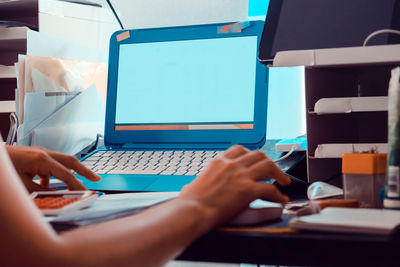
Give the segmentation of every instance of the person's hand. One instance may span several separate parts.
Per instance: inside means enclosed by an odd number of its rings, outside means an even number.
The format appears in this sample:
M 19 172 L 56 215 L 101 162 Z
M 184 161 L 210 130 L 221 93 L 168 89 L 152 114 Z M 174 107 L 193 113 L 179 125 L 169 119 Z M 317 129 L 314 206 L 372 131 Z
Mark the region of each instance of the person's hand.
M 73 175 L 72 170 L 92 181 L 96 181 L 100 180 L 100 177 L 92 172 L 79 162 L 75 157 L 38 147 L 6 146 L 7 151 L 15 168 L 29 192 L 49 190 L 49 180 L 51 176 L 57 178 L 65 183 L 70 190 L 86 190 L 82 183 Z M 37 175 L 40 179 L 40 184 L 35 183 L 32 179 Z
M 214 220 L 214 225 L 218 225 L 226 221 L 240 211 L 244 209 L 254 200 L 259 198 L 276 202 L 285 202 L 290 199 L 281 193 L 274 185 L 258 181 L 263 179 L 272 178 L 282 185 L 286 185 L 290 183 L 290 178 L 286 175 L 263 153 L 259 151 L 255 151 L 251 152 L 240 146 L 234 146 L 212 161 L 204 171 L 190 184 L 185 186 L 178 197 L 187 201 L 195 201 L 210 211 Z

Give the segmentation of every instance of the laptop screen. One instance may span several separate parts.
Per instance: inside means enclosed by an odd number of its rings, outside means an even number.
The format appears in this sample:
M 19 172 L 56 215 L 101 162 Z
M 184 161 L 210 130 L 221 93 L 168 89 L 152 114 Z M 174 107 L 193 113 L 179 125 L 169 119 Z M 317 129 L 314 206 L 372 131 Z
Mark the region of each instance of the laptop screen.
M 121 44 L 119 53 L 115 117 L 115 131 L 150 130 L 191 130 L 234 129 L 253 129 L 254 125 L 256 69 L 257 45 L 257 36 L 242 36 L 244 37 L 202 39 Z

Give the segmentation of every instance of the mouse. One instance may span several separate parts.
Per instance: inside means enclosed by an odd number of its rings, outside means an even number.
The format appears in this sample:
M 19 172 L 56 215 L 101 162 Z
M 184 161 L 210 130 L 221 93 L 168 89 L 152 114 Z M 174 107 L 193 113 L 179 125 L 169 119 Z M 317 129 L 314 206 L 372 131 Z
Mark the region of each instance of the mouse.
M 308 183 L 302 180 L 291 175 L 286 173 L 290 178 L 291 179 L 291 183 L 290 184 L 285 186 L 281 185 L 275 181 L 273 183 L 280 191 L 281 192 L 289 197 L 291 201 L 307 199 L 307 195 Z
M 269 221 L 277 220 L 281 218 L 283 212 L 283 208 L 282 204 L 267 201 L 260 199 L 258 199 L 250 203 L 249 207 L 244 210 L 234 217 L 228 222 L 228 225 L 233 226 L 253 225 Z

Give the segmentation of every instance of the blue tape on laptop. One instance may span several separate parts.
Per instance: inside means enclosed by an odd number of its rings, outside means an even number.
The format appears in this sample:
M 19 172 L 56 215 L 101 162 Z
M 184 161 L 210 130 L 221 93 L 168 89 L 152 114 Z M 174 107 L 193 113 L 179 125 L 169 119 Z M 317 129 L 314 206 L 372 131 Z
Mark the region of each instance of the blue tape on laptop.
M 257 61 L 258 49 L 264 21 L 252 21 L 239 31 L 229 31 L 221 32 L 221 27 L 230 27 L 225 24 L 119 31 L 111 37 L 110 48 L 105 130 L 105 146 L 93 152 L 82 160 L 84 164 L 102 177 L 101 182 L 91 182 L 78 176 L 87 188 L 95 190 L 124 191 L 178 191 L 193 180 L 199 172 L 203 170 L 211 160 L 233 145 L 240 144 L 250 149 L 259 149 L 265 142 L 268 88 L 267 68 Z

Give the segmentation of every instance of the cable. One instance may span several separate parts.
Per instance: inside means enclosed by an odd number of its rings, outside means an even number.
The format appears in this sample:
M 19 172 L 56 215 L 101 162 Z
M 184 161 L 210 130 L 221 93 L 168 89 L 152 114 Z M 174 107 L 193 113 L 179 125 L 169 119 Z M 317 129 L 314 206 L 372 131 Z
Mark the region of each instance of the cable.
M 391 34 L 396 34 L 400 35 L 400 31 L 399 30 L 387 29 L 381 29 L 383 30 L 378 30 L 374 32 L 369 35 L 368 36 L 365 40 L 363 44 L 364 48 L 370 40 L 372 38 L 377 35 L 388 33 Z
M 333 180 L 342 176 L 342 173 L 337 173 L 339 174 L 336 174 L 322 181 L 325 182 L 327 183 L 332 181 Z
M 110 1 L 111 0 L 106 0 L 106 1 L 108 4 L 113 13 L 117 20 L 122 30 L 124 30 L 124 28 L 121 21 L 114 8 Z
M 282 157 L 275 160 L 274 161 L 275 163 L 283 160 L 287 158 L 292 154 L 293 154 L 294 150 L 295 152 L 298 147 L 298 145 L 294 145 L 296 146 L 292 146 L 290 150 L 283 156 Z
M 1 20 L 0 21 L 0 27 L 27 27 L 31 29 L 31 30 L 38 31 L 38 27 L 35 25 L 22 22 L 15 21 Z

